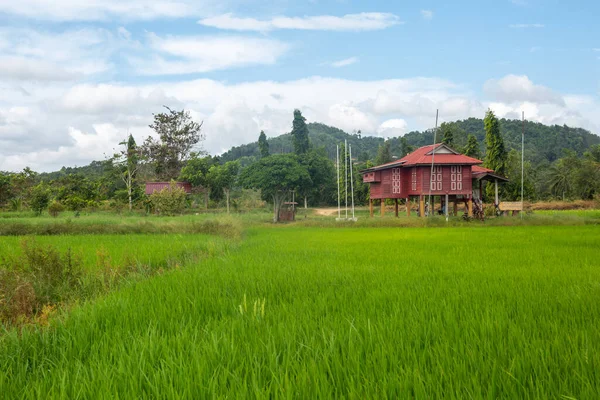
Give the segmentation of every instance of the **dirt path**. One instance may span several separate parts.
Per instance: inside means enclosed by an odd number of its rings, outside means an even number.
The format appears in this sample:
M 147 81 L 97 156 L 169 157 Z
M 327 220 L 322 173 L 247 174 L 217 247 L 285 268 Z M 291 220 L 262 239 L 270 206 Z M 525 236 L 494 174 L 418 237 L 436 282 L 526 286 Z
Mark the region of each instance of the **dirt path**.
M 337 208 L 315 208 L 313 210 L 316 215 L 325 216 L 332 216 L 336 214 L 337 214 Z

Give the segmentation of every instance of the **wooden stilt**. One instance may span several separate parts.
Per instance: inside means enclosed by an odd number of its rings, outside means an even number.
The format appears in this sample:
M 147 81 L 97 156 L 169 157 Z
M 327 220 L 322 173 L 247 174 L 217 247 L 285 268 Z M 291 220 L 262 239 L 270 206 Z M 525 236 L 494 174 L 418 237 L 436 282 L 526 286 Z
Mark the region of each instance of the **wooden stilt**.
M 453 215 L 456 216 L 458 215 L 458 206 L 456 197 L 455 196 L 453 203 Z
M 399 207 L 398 198 L 393 199 L 395 200 L 395 216 L 396 218 L 399 217 Z
M 373 199 L 371 198 L 369 198 L 369 205 L 370 217 L 372 218 L 374 216 Z
M 444 208 L 445 216 L 448 217 L 449 213 L 449 195 L 447 194 L 445 195 L 445 199 Z
M 381 217 L 384 217 L 385 213 L 385 199 L 381 199 L 380 208 L 380 213 Z
M 419 215 L 420 217 L 424 217 L 425 215 L 425 199 L 423 195 L 420 195 L 419 198 Z
M 498 184 L 498 181 L 499 180 L 495 179 L 495 205 L 497 206 L 499 203 Z
M 471 196 L 468 201 L 468 215 L 469 217 L 473 217 L 473 200 Z
M 410 217 L 411 213 L 410 202 L 410 198 L 409 196 L 406 200 L 406 208 L 407 216 Z

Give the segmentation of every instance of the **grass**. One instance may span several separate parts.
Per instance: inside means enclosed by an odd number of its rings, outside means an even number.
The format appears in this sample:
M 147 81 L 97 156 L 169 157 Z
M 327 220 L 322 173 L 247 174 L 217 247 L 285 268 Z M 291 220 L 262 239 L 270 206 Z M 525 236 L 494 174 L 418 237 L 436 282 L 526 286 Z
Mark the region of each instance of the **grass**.
M 600 240 L 598 226 L 549 226 L 457 227 L 453 229 L 364 227 L 341 229 L 289 226 L 282 228 L 250 227 L 242 244 L 226 256 L 216 255 L 193 267 L 176 270 L 128 285 L 120 290 L 74 308 L 69 313 L 51 321 L 50 327 L 7 332 L 0 340 L 0 391 L 7 398 L 155 397 L 358 398 L 597 398 L 600 390 Z

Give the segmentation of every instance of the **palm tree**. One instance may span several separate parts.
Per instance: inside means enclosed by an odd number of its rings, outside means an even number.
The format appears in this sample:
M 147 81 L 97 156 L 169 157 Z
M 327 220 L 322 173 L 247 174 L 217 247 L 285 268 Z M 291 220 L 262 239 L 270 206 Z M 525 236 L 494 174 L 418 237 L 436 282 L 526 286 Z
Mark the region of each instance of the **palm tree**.
M 571 191 L 571 169 L 562 161 L 564 160 L 559 160 L 558 162 L 551 166 L 549 172 L 550 172 L 549 179 L 550 189 L 553 194 L 557 195 L 561 194 L 564 202 L 566 194 Z

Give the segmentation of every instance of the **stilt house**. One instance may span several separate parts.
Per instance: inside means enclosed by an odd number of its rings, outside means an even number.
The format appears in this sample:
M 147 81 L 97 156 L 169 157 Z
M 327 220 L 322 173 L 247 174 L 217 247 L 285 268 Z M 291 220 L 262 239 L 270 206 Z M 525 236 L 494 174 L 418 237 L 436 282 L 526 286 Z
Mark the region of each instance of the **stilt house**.
M 499 204 L 497 185 L 499 181 L 508 181 L 505 177 L 498 175 L 493 171 L 479 166 L 482 161 L 459 153 L 444 144 L 436 144 L 422 147 L 400 159 L 362 171 L 363 181 L 370 184 L 370 211 L 373 216 L 373 200 L 381 199 L 381 213 L 384 213 L 385 199 L 395 199 L 396 209 L 398 215 L 398 199 L 405 199 L 407 206 L 407 214 L 410 215 L 410 199 L 418 198 L 420 216 L 425 215 L 426 208 L 432 211 L 434 206 L 426 204 L 430 196 L 438 196 L 442 204 L 442 209 L 447 216 L 449 212 L 448 207 L 450 202 L 454 202 L 454 213 L 457 214 L 457 203 L 466 203 L 468 215 L 473 216 L 473 201 L 481 203 L 482 180 L 494 181 L 496 186 L 496 204 Z

